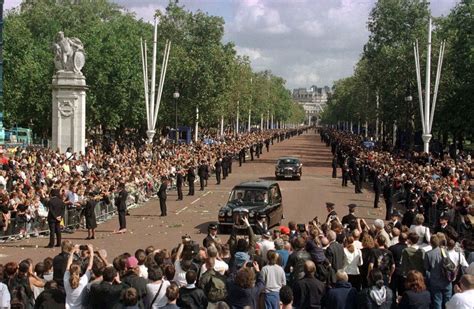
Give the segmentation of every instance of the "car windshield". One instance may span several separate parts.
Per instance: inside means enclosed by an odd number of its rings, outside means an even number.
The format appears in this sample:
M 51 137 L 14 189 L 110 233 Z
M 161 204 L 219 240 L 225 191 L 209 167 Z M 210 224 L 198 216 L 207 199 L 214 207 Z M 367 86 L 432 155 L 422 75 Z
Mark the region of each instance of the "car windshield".
M 295 165 L 299 163 L 300 162 L 296 159 L 280 159 L 278 163 L 278 165 Z
M 235 204 L 241 204 L 245 206 L 249 206 L 261 204 L 268 204 L 268 197 L 267 190 L 265 189 L 238 188 L 233 190 L 228 201 Z

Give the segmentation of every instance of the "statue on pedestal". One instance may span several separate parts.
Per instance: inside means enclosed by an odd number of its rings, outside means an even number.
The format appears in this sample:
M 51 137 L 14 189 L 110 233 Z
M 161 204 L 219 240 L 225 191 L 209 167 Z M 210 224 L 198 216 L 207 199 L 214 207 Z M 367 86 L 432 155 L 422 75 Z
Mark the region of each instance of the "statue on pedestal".
M 73 72 L 82 74 L 81 70 L 85 63 L 85 56 L 84 47 L 81 41 L 77 38 L 71 38 L 65 37 L 63 32 L 61 30 L 57 35 L 55 44 L 53 42 L 54 61 L 56 72 Z

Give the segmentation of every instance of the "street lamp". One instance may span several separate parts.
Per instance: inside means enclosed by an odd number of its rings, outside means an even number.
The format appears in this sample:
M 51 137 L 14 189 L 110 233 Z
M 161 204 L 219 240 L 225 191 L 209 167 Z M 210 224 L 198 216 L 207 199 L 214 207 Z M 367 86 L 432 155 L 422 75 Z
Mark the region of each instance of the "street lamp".
M 176 144 L 178 144 L 178 115 L 177 113 L 178 99 L 180 95 L 178 91 L 177 90 L 173 93 L 173 97 L 175 100 L 175 136 Z

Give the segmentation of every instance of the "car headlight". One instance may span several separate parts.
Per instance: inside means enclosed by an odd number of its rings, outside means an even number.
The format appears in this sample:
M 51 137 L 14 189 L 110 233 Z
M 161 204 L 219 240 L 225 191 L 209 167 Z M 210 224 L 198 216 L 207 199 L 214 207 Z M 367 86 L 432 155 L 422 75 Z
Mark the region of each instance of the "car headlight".
M 232 216 L 232 210 L 228 210 L 227 212 L 227 216 L 230 216 L 228 217 Z
M 225 211 L 221 210 L 219 212 L 219 217 L 221 217 L 225 216 Z

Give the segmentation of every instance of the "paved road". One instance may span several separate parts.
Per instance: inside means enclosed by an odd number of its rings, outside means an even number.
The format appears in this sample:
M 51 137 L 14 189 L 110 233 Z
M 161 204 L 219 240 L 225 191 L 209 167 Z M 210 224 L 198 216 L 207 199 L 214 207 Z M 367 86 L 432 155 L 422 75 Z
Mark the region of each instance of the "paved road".
M 217 187 L 214 177 L 210 180 L 206 191 L 196 191 L 196 196 L 185 196 L 184 201 L 176 201 L 176 192 L 170 192 L 168 196 L 168 217 L 161 218 L 158 200 L 151 200 L 145 206 L 131 211 L 131 216 L 127 216 L 128 233 L 121 235 L 111 234 L 118 226 L 118 219 L 114 218 L 98 227 L 95 240 L 89 241 L 95 246 L 107 249 L 110 258 L 127 251 L 133 253 L 136 249 L 152 245 L 156 248 L 172 248 L 180 241 L 181 235 L 188 234 L 200 243 L 205 236 L 208 223 L 217 221 L 217 213 L 220 206 L 225 203 L 233 186 L 243 181 L 261 179 L 273 179 L 276 159 L 282 156 L 297 156 L 303 161 L 303 176 L 301 181 L 288 180 L 279 182 L 282 192 L 284 204 L 284 224 L 291 220 L 301 223 L 306 223 L 317 215 L 324 220 L 327 214 L 324 202 L 330 201 L 336 203 L 336 211 L 342 215 L 347 214 L 347 204 L 355 203 L 359 206 L 356 211 L 357 216 L 369 219 L 384 218 L 384 211 L 373 209 L 373 194 L 366 190 L 361 194 L 355 194 L 353 186 L 341 188 L 341 178 L 331 179 L 331 156 L 330 149 L 320 142 L 319 135 L 311 132 L 271 146 L 269 154 L 265 151 L 260 158 L 252 162 L 248 161 L 242 167 L 238 167 L 238 162 L 233 164 L 233 173 Z M 21 242 L 3 244 L 0 248 L 0 263 L 30 257 L 35 261 L 59 253 L 59 248 L 47 249 L 43 248 L 48 242 L 47 238 L 30 239 Z M 63 234 L 64 238 L 80 244 L 85 243 L 86 231 L 78 231 L 73 234 Z

